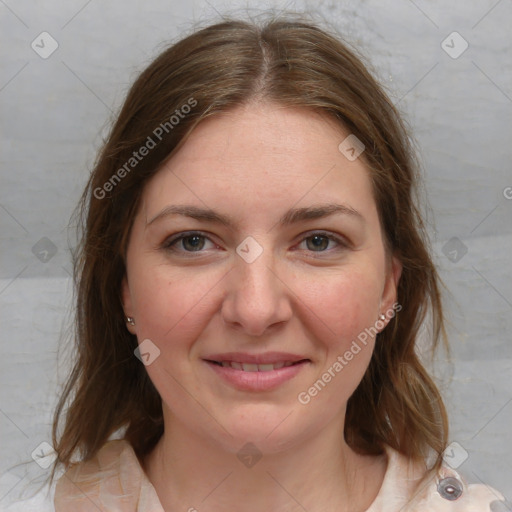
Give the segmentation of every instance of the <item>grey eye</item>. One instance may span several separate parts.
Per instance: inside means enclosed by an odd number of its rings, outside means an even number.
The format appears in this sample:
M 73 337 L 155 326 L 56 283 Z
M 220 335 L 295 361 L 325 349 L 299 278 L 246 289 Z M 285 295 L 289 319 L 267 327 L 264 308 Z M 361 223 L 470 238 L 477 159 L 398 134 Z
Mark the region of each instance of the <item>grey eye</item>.
M 312 244 L 307 243 L 309 251 L 310 250 L 314 250 L 319 249 L 323 250 L 327 248 L 329 244 L 330 240 L 327 236 L 321 235 L 313 235 L 307 239 L 307 242 L 312 242 Z
M 181 238 L 183 248 L 187 250 L 194 251 L 200 250 L 204 247 L 205 243 L 204 237 L 200 235 L 192 235 Z

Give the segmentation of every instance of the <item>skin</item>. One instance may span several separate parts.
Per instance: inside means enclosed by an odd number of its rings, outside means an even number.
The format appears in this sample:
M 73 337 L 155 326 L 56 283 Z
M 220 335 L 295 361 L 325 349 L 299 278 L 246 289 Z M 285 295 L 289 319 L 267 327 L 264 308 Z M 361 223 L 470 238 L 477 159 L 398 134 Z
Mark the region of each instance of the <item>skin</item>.
M 126 255 L 127 272 L 122 291 L 124 312 L 135 319 L 135 325 L 126 327 L 141 341 L 150 338 L 161 354 L 146 368 L 163 401 L 165 434 L 143 464 L 165 510 L 237 511 L 364 511 L 370 506 L 381 486 L 387 466 L 386 456 L 360 456 L 347 445 L 342 436 L 347 401 L 361 380 L 372 356 L 374 338 L 306 405 L 299 403 L 298 394 L 309 389 L 365 329 L 374 326 L 380 314 L 393 307 L 402 264 L 386 252 L 368 171 L 362 157 L 350 162 L 337 148 L 348 133 L 328 118 L 306 109 L 290 108 L 268 103 L 252 103 L 201 122 L 178 152 L 172 156 L 146 186 L 132 229 Z M 224 382 L 203 359 L 210 354 L 232 351 L 259 354 L 270 351 L 292 352 L 310 360 L 297 375 L 270 392 L 241 391 Z M 341 213 L 282 226 L 278 221 L 288 209 L 316 206 L 334 202 L 355 209 L 362 217 Z M 185 205 L 212 209 L 232 219 L 233 227 L 178 215 L 156 216 L 169 205 Z M 235 250 L 248 235 L 255 239 L 264 252 L 249 264 Z M 262 458 L 249 469 L 235 455 L 249 441 L 262 453 Z M 173 235 L 199 229 L 206 238 L 179 240 L 171 246 L 168 242 Z M 313 237 L 319 229 L 339 238 L 340 242 Z

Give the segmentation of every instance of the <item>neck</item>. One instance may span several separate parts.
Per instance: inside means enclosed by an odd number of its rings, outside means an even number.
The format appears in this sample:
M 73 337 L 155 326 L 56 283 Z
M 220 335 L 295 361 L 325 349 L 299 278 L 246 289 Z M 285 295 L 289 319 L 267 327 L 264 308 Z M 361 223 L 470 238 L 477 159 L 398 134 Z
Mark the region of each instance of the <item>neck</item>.
M 240 460 L 237 456 L 237 450 L 229 451 L 205 437 L 192 432 L 174 417 L 170 428 L 166 428 L 164 435 L 144 463 L 146 472 L 158 495 L 163 508 L 167 511 L 196 511 L 207 510 L 213 512 L 236 510 L 240 512 L 254 512 L 264 510 L 277 510 L 284 512 L 318 512 L 326 510 L 361 512 L 366 511 L 377 495 L 382 483 L 386 468 L 386 456 L 362 456 L 353 451 L 343 440 L 343 421 L 332 422 L 323 431 L 301 441 L 286 449 L 263 454 L 259 460 L 247 455 Z

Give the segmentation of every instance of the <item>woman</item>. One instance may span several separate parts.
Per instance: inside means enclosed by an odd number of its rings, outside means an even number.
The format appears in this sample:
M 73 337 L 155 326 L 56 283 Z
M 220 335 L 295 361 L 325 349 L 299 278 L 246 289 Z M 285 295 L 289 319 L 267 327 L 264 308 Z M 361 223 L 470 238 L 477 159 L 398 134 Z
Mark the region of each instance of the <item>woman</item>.
M 445 336 L 437 273 L 429 256 L 423 225 L 415 201 L 416 167 L 405 129 L 395 109 L 355 54 L 333 36 L 310 24 L 279 18 L 261 26 L 230 20 L 198 31 L 164 51 L 136 80 L 97 162 L 83 197 L 84 234 L 75 268 L 77 283 L 77 360 L 54 419 L 54 445 L 66 473 L 57 481 L 55 510 L 191 511 L 330 510 L 357 512 L 496 510 L 502 495 L 482 485 L 468 485 L 442 460 L 448 437 L 447 415 L 438 391 L 416 355 L 415 346 L 421 324 L 430 312 L 433 347 Z

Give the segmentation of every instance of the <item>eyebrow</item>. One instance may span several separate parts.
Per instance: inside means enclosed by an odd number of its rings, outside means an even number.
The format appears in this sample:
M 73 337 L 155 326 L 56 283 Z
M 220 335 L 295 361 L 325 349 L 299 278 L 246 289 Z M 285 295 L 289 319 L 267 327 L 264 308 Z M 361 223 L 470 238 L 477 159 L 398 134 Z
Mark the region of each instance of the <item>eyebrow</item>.
M 291 225 L 303 221 L 324 218 L 336 214 L 347 215 L 364 222 L 365 220 L 362 214 L 350 206 L 342 204 L 332 203 L 300 208 L 293 208 L 287 211 L 280 219 L 278 223 L 283 226 Z M 234 227 L 234 223 L 230 218 L 211 209 L 198 207 L 190 205 L 169 205 L 152 218 L 146 225 L 147 226 L 162 218 L 174 215 L 179 215 L 191 218 L 200 221 L 206 221 L 220 224 L 230 228 Z

